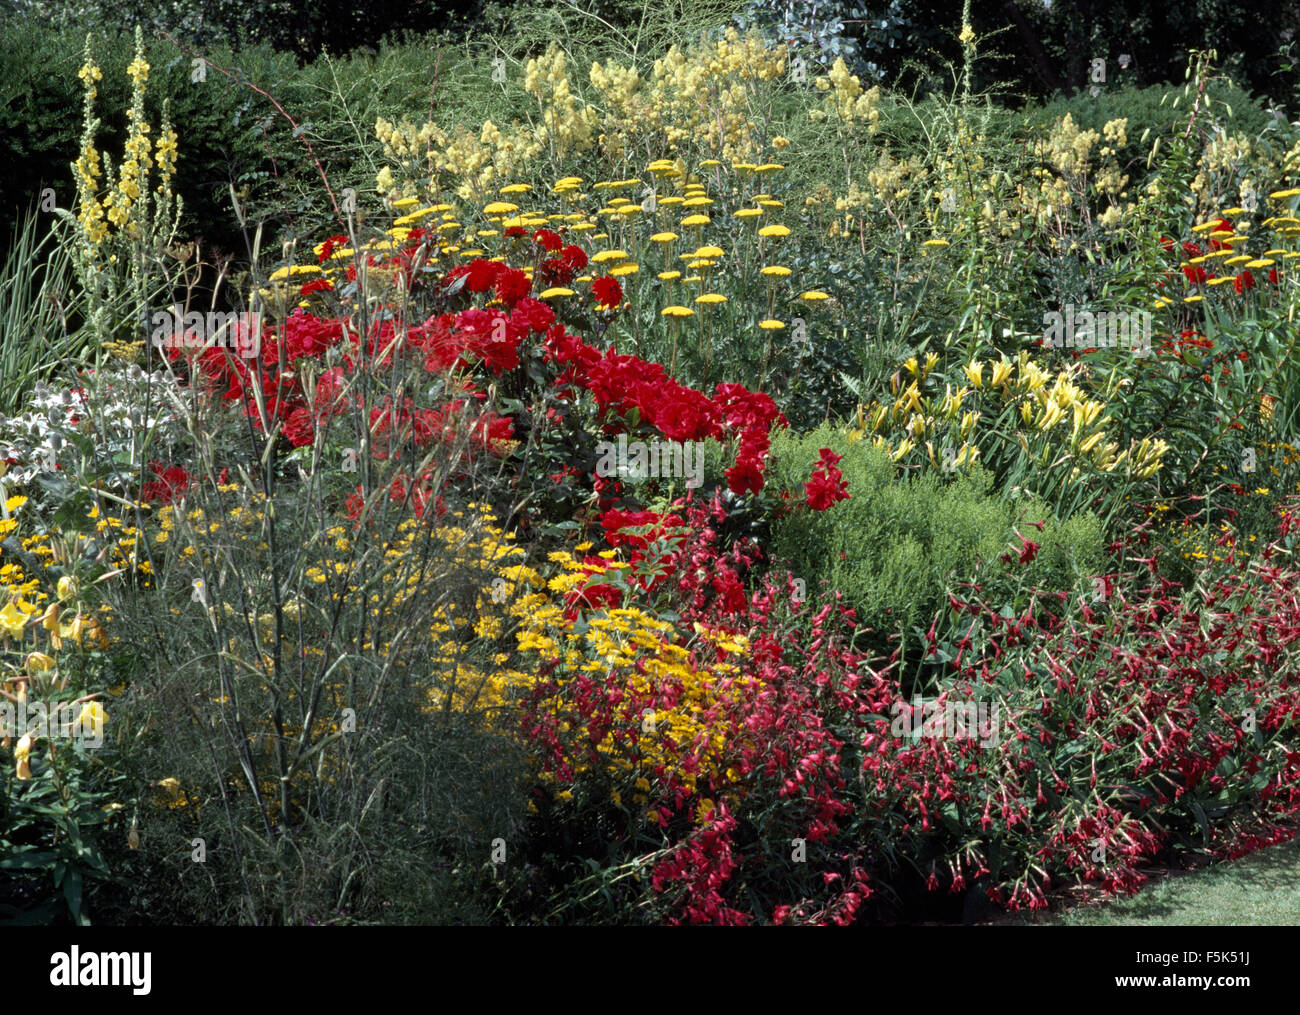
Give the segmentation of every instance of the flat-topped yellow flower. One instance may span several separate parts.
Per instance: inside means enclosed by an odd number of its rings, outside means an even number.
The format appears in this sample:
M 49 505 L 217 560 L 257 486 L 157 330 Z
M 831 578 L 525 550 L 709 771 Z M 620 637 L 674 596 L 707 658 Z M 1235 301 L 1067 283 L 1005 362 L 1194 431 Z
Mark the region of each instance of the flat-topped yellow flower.
M 792 273 L 790 268 L 783 266 L 774 265 L 770 266 L 766 266 L 760 269 L 760 273 L 766 276 L 773 277 L 787 277 Z
M 695 302 L 704 304 L 713 305 L 727 302 L 727 296 L 717 293 L 706 293 L 696 297 Z
M 496 201 L 498 202 L 492 202 L 485 206 L 483 210 L 486 215 L 503 215 L 512 213 L 519 210 L 519 206 L 512 203 Z
M 498 193 L 504 195 L 509 195 L 528 192 L 533 188 L 529 183 L 514 183 L 501 188 Z
M 617 266 L 609 270 L 609 275 L 616 277 L 621 277 L 633 274 L 639 272 L 639 265 L 635 263 L 625 263 Z
M 742 219 L 757 217 L 762 215 L 761 209 L 745 208 L 747 209 L 740 209 L 733 213 L 734 217 Z
M 1300 188 L 1291 188 L 1289 189 L 1276 191 L 1269 194 L 1269 198 L 1277 200 L 1300 196 Z
M 681 220 L 682 227 L 692 227 L 706 225 L 712 221 L 709 216 L 698 213 L 687 216 Z
M 591 263 L 602 263 L 613 260 L 626 260 L 629 256 L 625 251 L 619 250 L 600 251 L 590 257 Z
M 786 237 L 791 234 L 789 228 L 781 224 L 770 224 L 759 229 L 759 235 L 763 237 L 776 238 Z
M 419 204 L 419 199 L 415 197 L 405 197 L 393 201 L 392 206 L 394 209 L 401 210 L 412 207 Z
M 923 242 L 922 247 L 939 248 L 946 247 L 950 245 L 949 241 L 941 239 L 931 239 Z
M 651 242 L 662 243 L 669 243 L 679 239 L 678 234 L 669 231 L 654 233 L 650 238 Z
M 774 319 L 767 319 L 759 322 L 759 327 L 764 330 L 771 331 L 784 329 L 786 325 L 782 322 Z
M 695 312 L 689 308 L 678 305 L 673 305 L 663 309 L 660 313 L 664 316 L 679 318 L 694 316 Z
M 575 295 L 574 290 L 564 287 L 552 287 L 540 293 L 540 299 L 549 299 L 566 297 Z
M 682 272 L 675 270 L 671 270 L 658 273 L 658 278 L 666 281 L 670 281 L 678 279 L 682 277 Z
M 724 256 L 724 251 L 719 247 L 710 245 L 706 245 L 698 248 L 694 253 L 693 257 L 706 258 L 716 258 Z
M 816 290 L 811 290 L 800 294 L 799 298 L 809 302 L 816 302 L 825 300 L 830 298 L 828 293 Z

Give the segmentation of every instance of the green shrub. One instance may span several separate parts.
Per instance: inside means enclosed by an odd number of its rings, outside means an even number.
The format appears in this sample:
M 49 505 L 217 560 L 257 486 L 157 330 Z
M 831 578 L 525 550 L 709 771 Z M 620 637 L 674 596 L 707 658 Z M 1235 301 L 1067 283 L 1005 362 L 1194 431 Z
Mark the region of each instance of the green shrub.
M 844 456 L 839 464 L 851 496 L 823 513 L 797 511 L 773 524 L 771 551 L 775 558 L 789 560 L 792 572 L 806 580 L 810 593 L 823 581 L 842 592 L 847 602 L 858 610 L 861 622 L 884 635 L 927 620 L 954 583 L 1014 578 L 1023 585 L 1062 590 L 1073 588 L 1079 576 L 1096 574 L 1103 560 L 1103 533 L 1099 520 L 1089 513 L 1058 521 L 1038 503 L 1010 501 L 991 490 L 993 476 L 979 467 L 948 481 L 934 473 L 905 480 L 884 452 L 863 441 L 851 442 L 840 432 L 826 425 L 803 437 L 784 432 L 774 435 L 770 473 L 777 485 L 799 491 L 823 447 Z M 1016 556 L 1000 559 L 1024 546 L 1016 533 L 1040 545 L 1036 558 L 1025 567 Z

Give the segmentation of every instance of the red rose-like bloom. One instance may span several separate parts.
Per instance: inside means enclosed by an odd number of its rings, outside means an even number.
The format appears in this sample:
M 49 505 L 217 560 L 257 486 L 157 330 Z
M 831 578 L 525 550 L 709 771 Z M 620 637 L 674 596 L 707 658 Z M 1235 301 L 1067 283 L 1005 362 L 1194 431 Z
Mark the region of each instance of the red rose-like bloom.
M 586 268 L 588 264 L 588 256 L 582 248 L 576 245 L 571 244 L 564 247 L 561 252 L 561 256 L 575 273 Z
M 616 307 L 623 301 L 624 295 L 621 287 L 617 280 L 608 276 L 602 276 L 594 281 L 592 285 L 592 292 L 598 304 L 610 307 Z
M 534 241 L 548 251 L 552 252 L 560 249 L 563 245 L 563 241 L 559 235 L 551 230 L 542 228 L 533 233 Z
M 837 466 L 842 457 L 827 449 L 820 449 L 820 459 L 805 486 L 807 501 L 810 508 L 817 511 L 824 511 L 837 502 L 849 498 L 847 484 Z
M 319 258 L 319 263 L 323 263 L 330 259 L 336 248 L 346 247 L 348 238 L 344 235 L 337 235 L 331 237 L 324 241 Z
M 333 283 L 327 279 L 322 278 L 310 281 L 304 284 L 300 290 L 300 294 L 303 298 L 317 291 L 332 291 L 334 288 Z
M 182 495 L 191 483 L 191 478 L 181 467 L 170 467 L 164 470 L 159 462 L 152 461 L 148 464 L 158 478 L 143 485 L 141 495 L 142 500 L 149 503 L 172 504 L 176 498 Z
M 526 273 L 517 269 L 506 269 L 498 273 L 494 283 L 497 296 L 505 306 L 512 307 L 531 292 L 532 284 Z
M 301 447 L 309 445 L 313 442 L 315 434 L 311 412 L 305 406 L 293 410 L 288 416 L 284 423 L 283 432 L 286 438 L 295 447 Z

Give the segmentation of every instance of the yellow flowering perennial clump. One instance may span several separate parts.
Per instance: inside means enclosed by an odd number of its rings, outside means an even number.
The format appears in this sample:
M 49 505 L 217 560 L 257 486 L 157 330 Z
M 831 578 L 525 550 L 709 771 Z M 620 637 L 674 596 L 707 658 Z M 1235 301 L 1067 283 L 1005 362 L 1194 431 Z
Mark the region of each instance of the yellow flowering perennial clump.
M 516 600 L 510 611 L 519 618 L 518 649 L 532 660 L 542 694 L 532 705 L 529 723 L 551 724 L 563 753 L 547 776 L 554 784 L 599 771 L 608 781 L 611 803 L 622 806 L 626 797 L 639 808 L 649 802 L 651 787 L 669 784 L 691 794 L 732 777 L 721 768 L 725 747 L 731 754 L 743 732 L 729 727 L 725 710 L 728 700 L 758 692 L 760 682 L 742 674 L 739 665 L 750 648 L 745 638 L 697 627 L 694 645 L 683 645 L 676 627 L 643 608 L 616 607 L 597 613 L 566 609 L 565 599 L 595 585 L 617 582 L 631 565 L 613 558 L 616 551 L 603 551 L 601 563 L 580 562 L 564 551 L 550 555 L 561 571 L 540 590 Z
M 980 460 L 980 443 L 1000 435 L 999 423 L 1016 428 L 1015 439 L 1028 459 L 1040 466 L 1068 466 L 1068 479 L 1074 483 L 1085 468 L 1145 479 L 1155 476 L 1169 447 L 1163 440 L 1144 438 L 1121 450 L 1117 441 L 1109 440 L 1104 402 L 1090 398 L 1077 383 L 1080 368 L 1074 364 L 1052 376 L 1022 351 L 1016 360 L 1002 359 L 983 362 L 976 359 L 961 369 L 967 384 L 957 389 L 945 382 L 943 394 L 924 394 L 920 389 L 939 360 L 936 356 L 920 365 L 913 357 L 903 367 L 912 379 L 905 384 L 899 371 L 891 383 L 894 401 L 860 406 L 852 439 L 864 439 L 869 433 L 875 446 L 888 449 L 894 462 L 903 462 L 914 449 L 924 448 L 921 460 L 950 471 Z M 1113 394 L 1122 380 L 1112 375 L 1108 394 Z M 980 421 L 985 421 L 988 433 L 980 433 Z
M 79 154 L 72 167 L 77 189 L 77 214 L 60 211 L 61 216 L 75 225 L 74 260 L 79 278 L 90 300 L 91 327 L 103 341 L 110 330 L 108 308 L 125 288 L 139 305 L 144 306 L 152 284 L 148 258 L 136 254 L 142 250 L 155 251 L 172 245 L 180 222 L 180 199 L 171 191 L 178 155 L 178 136 L 171 127 L 165 106 L 160 127 L 151 142 L 152 128 L 145 116 L 144 101 L 150 68 L 144 57 L 142 34 L 137 27 L 135 56 L 126 71 L 131 83 L 131 104 L 127 113 L 127 136 L 121 163 L 116 169 L 109 155 L 98 150 L 96 137 L 101 123 L 93 111 L 103 73 L 93 60 L 90 36 L 86 40 L 83 65 L 77 75 L 83 83 L 83 130 Z
M 706 151 L 725 160 L 745 160 L 759 155 L 765 146 L 750 111 L 756 98 L 755 83 L 779 78 L 785 71 L 785 47 L 768 48 L 756 33 L 742 37 L 732 28 L 720 39 L 684 51 L 673 45 L 644 79 L 636 68 L 595 62 L 589 72 L 592 102 L 584 101 L 577 93 L 563 49 L 553 41 L 542 55 L 526 62 L 523 90 L 538 103 L 535 124 L 513 123 L 507 131 L 486 120 L 477 133 L 462 125 L 449 132 L 430 122 L 420 126 L 377 119 L 376 134 L 390 163 L 377 173 L 376 189 L 386 197 L 411 196 L 418 192 L 433 199 L 448 189 L 464 201 L 484 202 L 491 186 L 533 170 L 540 154 L 548 154 L 554 167 L 570 164 L 573 157 L 598 151 L 615 164 L 624 162 L 633 148 L 644 148 L 646 139 L 661 139 L 669 152 Z M 444 174 L 452 178 L 446 189 L 439 178 Z M 628 215 L 635 214 L 636 205 L 628 205 Z
M 842 57 L 837 57 L 828 75 L 816 78 L 815 85 L 818 90 L 828 93 L 823 108 L 811 111 L 810 116 L 816 122 L 831 122 L 843 126 L 866 123 L 869 133 L 875 133 L 879 128 L 880 113 L 879 106 L 883 95 L 878 85 L 864 91 L 858 76 L 850 73 Z

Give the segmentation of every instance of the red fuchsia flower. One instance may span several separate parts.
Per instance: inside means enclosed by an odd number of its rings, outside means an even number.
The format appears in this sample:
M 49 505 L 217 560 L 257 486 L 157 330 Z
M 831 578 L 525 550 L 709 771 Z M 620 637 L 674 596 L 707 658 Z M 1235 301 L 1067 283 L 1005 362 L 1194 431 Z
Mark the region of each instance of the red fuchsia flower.
M 594 281 L 592 285 L 592 293 L 598 305 L 613 309 L 622 303 L 624 296 L 623 291 L 617 279 L 607 276 L 602 276 Z
M 828 449 L 820 449 L 820 461 L 815 465 L 809 481 L 804 484 L 808 506 L 815 511 L 825 511 L 838 501 L 849 499 L 848 486 L 837 466 L 842 457 Z

